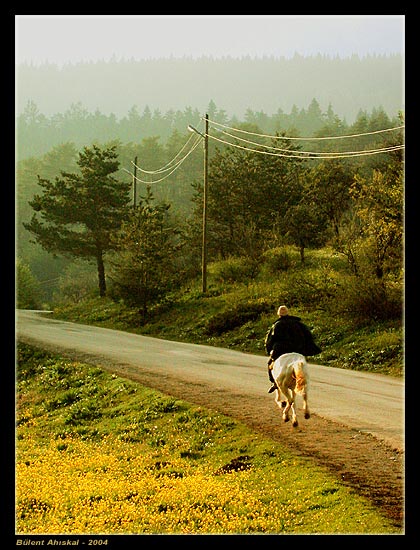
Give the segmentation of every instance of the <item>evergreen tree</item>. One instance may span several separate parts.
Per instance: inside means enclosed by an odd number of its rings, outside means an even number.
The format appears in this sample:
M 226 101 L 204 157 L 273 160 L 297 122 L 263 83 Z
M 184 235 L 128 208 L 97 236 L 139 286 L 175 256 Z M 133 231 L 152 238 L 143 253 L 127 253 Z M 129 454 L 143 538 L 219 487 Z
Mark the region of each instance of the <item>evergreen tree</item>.
M 322 112 L 319 104 L 317 100 L 313 98 L 310 104 L 306 113 L 305 122 L 305 130 L 311 135 L 318 131 L 325 123 L 325 118 Z
M 104 296 L 106 292 L 104 257 L 105 253 L 113 248 L 111 236 L 120 226 L 127 212 L 129 185 L 118 181 L 113 175 L 118 170 L 119 164 L 114 146 L 103 150 L 95 145 L 86 147 L 79 154 L 78 165 L 80 169 L 80 174 L 61 171 L 61 176 L 52 181 L 38 176 L 38 182 L 44 193 L 35 196 L 30 203 L 35 212 L 30 222 L 23 225 L 35 236 L 36 241 L 47 251 L 73 257 L 96 260 L 100 296 Z
M 283 218 L 289 206 L 298 203 L 301 198 L 301 185 L 299 177 L 303 161 L 294 159 L 264 155 L 236 149 L 227 149 L 223 151 L 218 150 L 213 154 L 209 166 L 208 223 L 208 238 L 210 255 L 226 257 L 230 255 L 244 255 L 256 258 L 263 248 L 264 250 L 274 231 L 284 232 Z M 202 188 L 199 186 L 195 199 L 197 207 L 195 212 L 196 223 L 200 223 L 202 212 Z M 289 141 L 282 140 L 282 147 L 294 151 Z M 273 140 L 272 146 L 278 146 L 278 140 Z
M 153 205 L 154 198 L 148 186 L 146 197 L 142 198 L 138 206 L 131 211 L 129 217 L 122 225 L 118 233 L 114 238 L 115 246 L 119 251 L 113 259 L 111 277 L 114 283 L 114 293 L 124 299 L 128 304 L 136 306 L 140 309 L 143 321 L 147 319 L 149 305 L 165 294 L 180 277 L 177 261 L 177 252 L 180 247 L 179 238 L 179 230 L 172 225 L 168 215 L 169 205 L 164 203 Z
M 353 175 L 348 166 L 338 160 L 324 160 L 316 164 L 308 174 L 307 196 L 312 201 L 314 208 L 320 215 L 320 217 L 327 221 L 332 229 L 336 243 L 339 245 L 340 236 L 339 231 L 341 217 L 349 207 L 350 197 L 349 189 L 353 181 Z
M 40 305 L 40 288 L 39 283 L 32 273 L 28 265 L 18 258 L 16 262 L 16 307 L 20 309 L 37 309 Z

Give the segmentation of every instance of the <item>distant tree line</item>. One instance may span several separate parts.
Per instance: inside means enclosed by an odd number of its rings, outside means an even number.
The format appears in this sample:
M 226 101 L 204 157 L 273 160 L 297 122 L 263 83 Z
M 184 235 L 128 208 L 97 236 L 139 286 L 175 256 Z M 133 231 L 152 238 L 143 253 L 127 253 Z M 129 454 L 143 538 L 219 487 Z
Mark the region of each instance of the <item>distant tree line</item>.
M 325 111 L 331 101 L 336 112 L 349 123 L 353 123 L 360 108 L 369 111 L 381 104 L 389 115 L 403 108 L 404 101 L 403 90 L 404 56 L 400 54 L 357 56 L 300 55 L 296 53 L 293 57 L 267 56 L 259 58 L 250 56 L 214 58 L 209 56 L 139 60 L 114 58 L 107 61 L 69 63 L 60 67 L 50 63 L 39 65 L 19 64 L 16 71 L 17 101 L 18 114 L 22 113 L 29 100 L 37 104 L 43 114 L 64 113 L 69 106 L 81 103 L 89 113 L 98 113 L 97 130 L 103 124 L 110 129 L 113 122 L 121 122 L 131 107 L 136 106 L 137 114 L 142 117 L 144 111 L 156 119 L 156 124 L 169 113 L 171 119 L 183 113 L 192 98 L 202 115 L 211 98 L 226 110 L 229 118 L 243 119 L 247 109 L 275 114 L 280 106 L 284 113 L 298 112 L 315 97 Z M 124 142 L 131 140 L 138 141 L 147 136 L 134 129 L 135 137 L 114 133 L 102 136 L 90 134 L 85 126 L 86 136 L 103 141 L 119 138 Z M 153 135 L 164 136 L 161 128 L 153 130 Z M 74 140 L 73 136 L 66 135 L 65 140 Z M 78 148 L 91 142 L 77 143 Z M 186 127 L 175 126 L 180 132 Z M 58 144 L 50 142 L 49 147 Z
M 124 143 L 138 143 L 147 138 L 157 137 L 164 143 L 171 137 L 174 131 L 184 134 L 189 124 L 197 125 L 204 114 L 196 108 L 188 107 L 183 110 L 169 110 L 163 114 L 159 109 L 152 110 L 147 106 L 140 112 L 136 105 L 132 106 L 127 115 L 119 119 L 113 114 L 106 115 L 98 111 L 90 112 L 79 102 L 71 105 L 65 112 L 47 116 L 40 112 L 35 102 L 30 99 L 17 119 L 17 158 L 21 160 L 31 157 L 39 157 L 58 145 L 68 142 L 74 143 L 77 148 L 96 142 L 105 143 L 116 139 Z M 323 112 L 318 101 L 314 97 L 306 109 L 293 105 L 289 114 L 279 109 L 271 116 L 263 111 L 246 110 L 243 121 L 233 117 L 229 117 L 226 111 L 216 105 L 214 101 L 210 101 L 206 110 L 211 120 L 232 126 L 245 122 L 256 126 L 266 133 L 273 134 L 277 132 L 295 133 L 300 136 L 312 136 L 323 129 L 334 134 L 344 133 L 349 129 L 361 129 L 366 127 L 382 129 L 387 126 L 392 126 L 395 121 L 395 117 L 391 119 L 382 106 L 374 107 L 370 113 L 360 110 L 354 123 L 349 125 L 344 119 L 340 119 L 329 103 L 327 110 Z

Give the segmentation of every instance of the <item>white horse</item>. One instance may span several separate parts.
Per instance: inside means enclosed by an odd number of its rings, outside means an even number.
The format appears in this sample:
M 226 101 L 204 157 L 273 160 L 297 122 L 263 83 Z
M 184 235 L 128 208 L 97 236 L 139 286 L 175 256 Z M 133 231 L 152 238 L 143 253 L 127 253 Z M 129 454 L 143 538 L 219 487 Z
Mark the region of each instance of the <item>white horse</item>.
M 274 361 L 272 372 L 273 377 L 276 382 L 277 386 L 275 401 L 283 412 L 282 418 L 284 422 L 289 421 L 289 413 L 291 410 L 293 427 L 298 426 L 298 422 L 295 407 L 295 397 L 296 393 L 301 395 L 303 399 L 303 409 L 305 419 L 310 419 L 310 413 L 308 407 L 308 385 L 309 379 L 306 358 L 298 353 L 288 353 L 282 355 Z M 283 393 L 286 401 L 281 399 Z

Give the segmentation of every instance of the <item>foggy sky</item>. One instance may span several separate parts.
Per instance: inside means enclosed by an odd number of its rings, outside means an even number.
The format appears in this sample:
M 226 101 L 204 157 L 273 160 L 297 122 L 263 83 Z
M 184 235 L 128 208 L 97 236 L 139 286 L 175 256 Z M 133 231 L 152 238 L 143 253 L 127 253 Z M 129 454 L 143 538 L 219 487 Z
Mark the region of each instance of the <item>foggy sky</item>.
M 319 53 L 334 56 L 347 57 L 353 55 L 404 53 L 404 15 L 294 15 L 244 15 L 240 16 L 214 15 L 94 15 L 15 15 L 16 39 L 15 48 L 17 64 L 24 62 L 39 64 L 47 62 L 59 64 L 115 59 L 143 59 L 167 57 L 202 56 L 261 57 L 265 55 L 291 57 L 297 52 L 301 55 L 315 55 Z

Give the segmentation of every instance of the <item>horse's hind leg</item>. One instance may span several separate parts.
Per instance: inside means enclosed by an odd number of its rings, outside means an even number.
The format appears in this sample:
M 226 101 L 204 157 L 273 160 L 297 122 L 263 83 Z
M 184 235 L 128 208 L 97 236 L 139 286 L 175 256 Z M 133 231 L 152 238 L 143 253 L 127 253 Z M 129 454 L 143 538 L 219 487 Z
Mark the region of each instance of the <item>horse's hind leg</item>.
M 282 402 L 282 394 L 280 389 L 278 388 L 277 388 L 275 397 L 275 401 L 278 406 L 282 411 L 286 405 L 286 401 L 284 399 Z
M 294 400 L 291 404 L 292 420 L 292 425 L 293 427 L 297 427 L 298 425 L 298 421 L 295 409 L 295 405 Z
M 292 395 L 291 398 L 289 400 L 289 406 L 292 416 L 292 425 L 293 427 L 297 427 L 298 425 L 298 421 L 295 408 L 295 393 L 292 389 L 291 392 Z
M 286 398 L 286 403 L 282 402 L 281 404 L 283 409 L 283 413 L 282 417 L 284 422 L 288 422 L 289 420 L 289 412 L 292 406 L 293 402 L 293 393 L 291 397 L 290 394 L 291 393 L 289 389 L 283 387 L 283 392 Z
M 309 419 L 311 415 L 308 407 L 308 398 L 306 388 L 305 389 L 302 393 L 303 403 L 303 407 L 304 417 L 305 419 Z
M 288 422 L 289 420 L 289 412 L 291 405 L 289 401 L 288 400 L 286 406 L 283 410 L 283 414 L 282 417 L 284 422 Z

